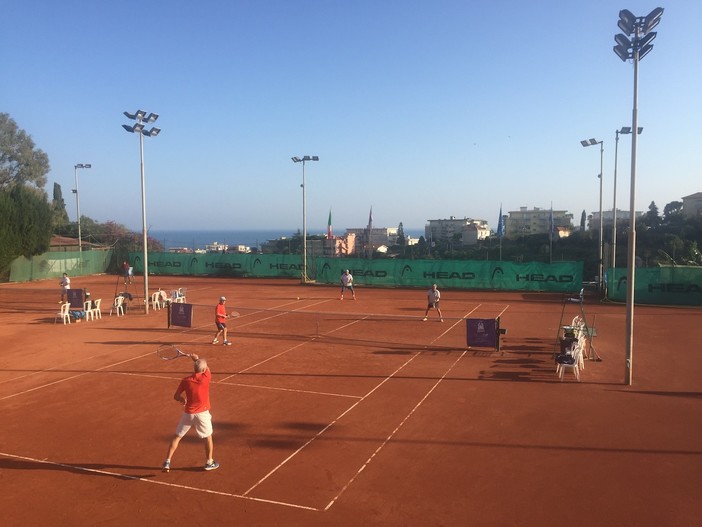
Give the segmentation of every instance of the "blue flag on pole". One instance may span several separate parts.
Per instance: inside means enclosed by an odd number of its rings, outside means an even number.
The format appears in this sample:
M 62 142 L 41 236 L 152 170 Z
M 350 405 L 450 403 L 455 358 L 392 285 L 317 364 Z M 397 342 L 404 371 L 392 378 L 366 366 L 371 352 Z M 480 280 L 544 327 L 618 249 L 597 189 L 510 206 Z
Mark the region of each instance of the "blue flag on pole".
M 504 227 L 502 211 L 502 207 L 501 205 L 499 216 L 497 230 L 497 236 L 501 238 L 504 236 Z

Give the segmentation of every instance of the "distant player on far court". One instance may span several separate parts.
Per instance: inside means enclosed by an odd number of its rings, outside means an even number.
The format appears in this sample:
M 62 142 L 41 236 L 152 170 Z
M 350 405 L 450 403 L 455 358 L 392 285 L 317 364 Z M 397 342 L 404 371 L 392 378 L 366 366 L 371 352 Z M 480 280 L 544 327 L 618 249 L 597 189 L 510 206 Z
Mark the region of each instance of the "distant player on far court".
M 349 289 L 352 294 L 353 300 L 356 300 L 355 293 L 353 285 L 353 277 L 348 269 L 342 273 L 341 278 L 341 293 L 340 300 L 343 300 L 344 294 L 345 289 Z
M 70 283 L 71 281 L 67 274 L 68 273 L 63 273 L 63 276 L 58 285 L 61 287 L 61 299 L 60 303 L 64 303 L 64 299 L 68 299 L 67 295 L 69 294 L 67 292 L 70 288 Z
M 213 458 L 213 441 L 212 437 L 213 431 L 210 410 L 210 400 L 209 393 L 211 374 L 205 359 L 200 359 L 197 354 L 191 354 L 190 358 L 194 361 L 194 373 L 182 379 L 174 395 L 174 399 L 184 406 L 184 410 L 174 436 L 169 445 L 167 455 L 162 467 L 162 472 L 169 472 L 171 459 L 182 439 L 194 425 L 198 437 L 205 440 L 206 462 L 203 468 L 208 471 L 217 469 L 219 465 Z
M 428 302 L 426 310 L 423 321 L 427 321 L 429 310 L 433 308 L 437 310 L 438 315 L 441 322 L 443 322 L 442 314 L 439 307 L 440 297 L 440 292 L 437 288 L 437 284 L 433 284 L 431 289 L 427 293 Z
M 222 295 L 215 309 L 215 323 L 217 328 L 217 332 L 211 344 L 218 344 L 220 335 L 223 337 L 223 345 L 230 346 L 231 342 L 227 338 L 227 332 L 226 319 L 230 317 L 226 312 L 225 303 L 227 299 Z

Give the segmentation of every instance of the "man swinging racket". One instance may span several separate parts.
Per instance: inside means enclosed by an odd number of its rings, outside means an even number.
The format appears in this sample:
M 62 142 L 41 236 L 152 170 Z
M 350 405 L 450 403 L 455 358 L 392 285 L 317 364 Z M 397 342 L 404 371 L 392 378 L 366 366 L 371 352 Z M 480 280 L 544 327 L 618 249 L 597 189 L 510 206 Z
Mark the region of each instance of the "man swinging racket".
M 194 361 L 194 373 L 182 379 L 174 395 L 174 399 L 184 406 L 184 410 L 174 436 L 169 445 L 167 455 L 162 467 L 162 472 L 169 472 L 171 459 L 181 440 L 194 425 L 198 438 L 205 439 L 206 462 L 203 468 L 207 471 L 215 470 L 220 466 L 213 458 L 213 441 L 212 437 L 213 431 L 210 410 L 210 400 L 209 393 L 211 374 L 205 359 L 200 359 L 197 354 L 190 354 L 190 358 Z

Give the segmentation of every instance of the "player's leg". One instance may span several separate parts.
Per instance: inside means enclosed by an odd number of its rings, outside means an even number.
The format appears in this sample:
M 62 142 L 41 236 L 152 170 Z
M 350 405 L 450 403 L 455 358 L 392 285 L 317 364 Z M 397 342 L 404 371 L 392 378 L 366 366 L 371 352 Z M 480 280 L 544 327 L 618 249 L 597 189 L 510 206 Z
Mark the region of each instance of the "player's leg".
M 344 300 L 343 299 L 344 294 L 345 286 L 342 282 L 341 289 L 340 300 Z
M 216 322 L 217 331 L 213 339 L 212 344 L 216 344 L 220 341 L 218 340 L 221 335 L 223 331 L 222 323 Z
M 440 321 L 443 321 L 443 318 L 441 310 L 440 310 L 438 302 L 437 302 L 435 306 L 439 316 Z
M 353 285 L 350 285 L 349 288 L 352 293 L 352 296 L 353 300 L 356 300 L 355 291 Z
M 430 302 L 427 306 L 424 316 L 423 320 L 425 321 L 427 320 L 429 311 L 432 306 L 432 305 Z
M 195 415 L 196 423 L 196 431 L 199 437 L 204 440 L 205 446 L 206 462 L 204 466 L 204 470 L 215 470 L 220 466 L 213 458 L 213 432 L 211 415 L 209 411 L 204 411 Z
M 227 334 L 228 336 L 228 329 L 226 326 L 226 324 L 222 324 L 223 326 L 223 345 L 231 345 L 231 343 L 228 339 Z
M 214 451 L 213 442 L 213 438 L 211 434 L 210 436 L 206 437 L 205 440 L 205 444 L 206 462 L 210 464 L 213 460 L 213 449 Z

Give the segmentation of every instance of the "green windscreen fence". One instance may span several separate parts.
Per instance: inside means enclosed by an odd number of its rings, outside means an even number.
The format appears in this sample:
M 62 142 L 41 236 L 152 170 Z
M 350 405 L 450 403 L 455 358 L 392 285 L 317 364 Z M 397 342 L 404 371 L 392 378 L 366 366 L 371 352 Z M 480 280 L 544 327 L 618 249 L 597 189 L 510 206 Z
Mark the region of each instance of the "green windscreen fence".
M 635 270 L 634 291 L 634 300 L 636 304 L 679 305 L 702 306 L 702 267 L 672 266 L 671 267 L 649 268 L 639 268 Z M 622 302 L 626 302 L 627 282 L 627 269 L 609 269 L 607 273 L 607 296 L 610 300 Z
M 158 275 L 194 275 L 244 277 L 300 277 L 302 269 L 302 260 L 300 255 L 242 254 L 210 253 L 201 254 L 191 253 L 160 253 L 148 253 L 149 274 Z M 130 260 L 136 273 L 143 273 L 143 255 L 139 253 L 130 253 Z
M 343 270 L 349 269 L 354 278 L 354 283 L 361 284 L 391 286 L 413 286 L 422 287 L 435 283 L 440 287 L 453 288 L 559 292 L 579 291 L 582 286 L 583 262 L 562 262 L 550 264 L 536 262 L 530 263 L 518 263 L 498 261 L 414 260 L 386 259 L 380 260 L 316 258 L 316 277 L 317 282 L 338 283 Z
M 440 287 L 507 290 L 562 292 L 579 291 L 582 286 L 582 262 L 537 263 L 519 263 L 492 261 L 411 260 L 392 259 L 372 260 L 348 258 L 318 258 L 308 259 L 308 275 L 319 283 L 339 284 L 341 272 L 346 269 L 350 269 L 356 284 L 400 287 L 405 286 L 423 287 L 436 282 Z M 244 277 L 301 277 L 302 261 L 300 255 L 243 254 L 199 254 L 149 253 L 149 274 L 178 275 L 198 275 Z M 131 252 L 130 259 L 137 273 L 143 273 L 143 258 L 141 254 Z
M 85 251 L 49 252 L 34 256 L 29 259 L 22 257 L 15 259 L 11 264 L 9 281 L 14 282 L 19 282 L 61 277 L 64 272 L 72 276 L 86 275 L 104 273 L 112 258 L 113 250 L 99 251 Z

